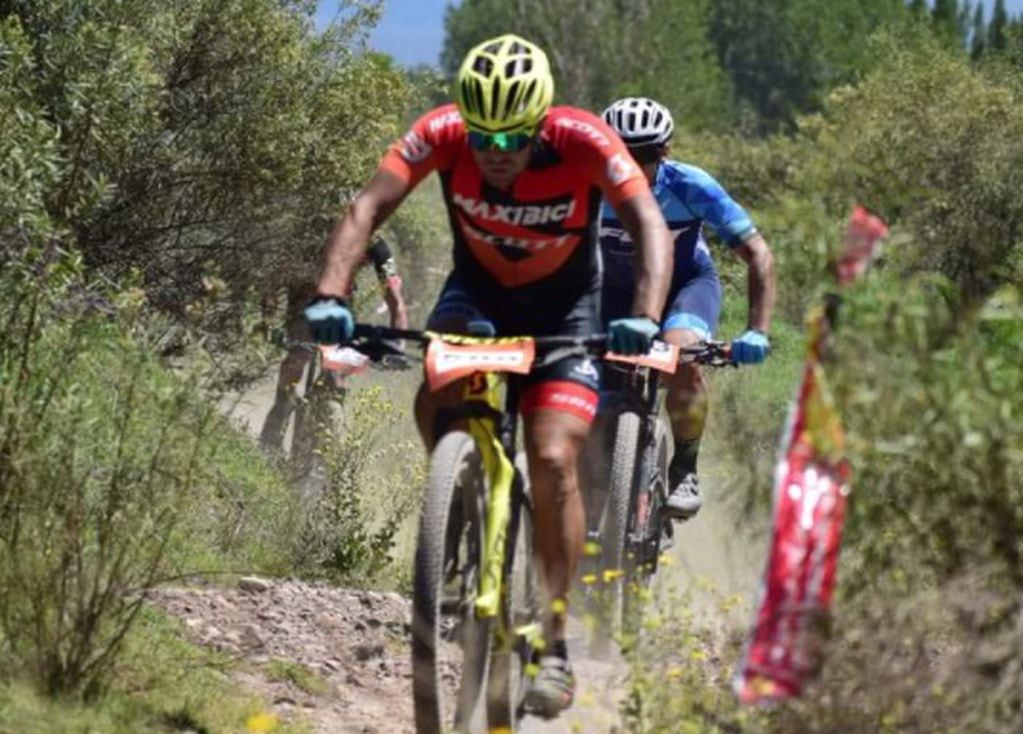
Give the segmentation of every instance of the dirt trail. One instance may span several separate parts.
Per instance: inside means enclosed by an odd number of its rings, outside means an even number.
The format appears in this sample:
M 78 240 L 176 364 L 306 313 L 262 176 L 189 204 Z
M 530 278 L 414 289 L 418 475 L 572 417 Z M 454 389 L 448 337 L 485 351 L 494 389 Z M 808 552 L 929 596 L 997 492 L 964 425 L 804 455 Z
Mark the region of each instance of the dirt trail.
M 163 590 L 153 595 L 153 601 L 183 621 L 193 640 L 238 657 L 241 663 L 233 674 L 239 686 L 271 702 L 271 710 L 283 718 L 306 720 L 316 734 L 412 734 L 411 673 L 408 646 L 410 602 L 398 594 L 350 590 L 296 581 L 246 578 L 233 588 L 206 587 Z M 703 587 L 708 579 L 717 584 L 722 592 L 749 594 L 756 575 L 748 561 L 742 573 L 736 572 L 735 555 L 745 556 L 750 548 L 730 545 L 724 513 L 711 505 L 698 521 L 690 524 L 672 553 L 673 563 L 663 567 L 657 585 L 666 604 L 671 603 L 671 591 Z M 621 660 L 599 661 L 587 659 L 585 635 L 575 627 L 569 643 L 580 684 L 575 707 L 552 723 L 529 718 L 520 729 L 521 734 L 603 734 L 617 731 L 619 703 L 626 690 L 628 669 Z
M 281 718 L 305 720 L 317 734 L 413 733 L 408 635 L 411 604 L 400 595 L 342 589 L 287 580 L 243 579 L 236 588 L 170 589 L 154 595 L 154 602 L 184 621 L 190 635 L 200 643 L 237 655 L 241 662 L 234 674 L 239 686 L 265 698 Z M 689 594 L 711 624 L 719 623 L 716 599 L 737 593 L 743 600 L 732 623 L 747 621 L 762 564 L 762 542 L 748 540 L 739 533 L 729 504 L 712 493 L 717 482 L 712 468 L 703 475 L 709 491 L 706 506 L 697 518 L 679 527 L 668 565 L 663 565 L 654 586 L 659 605 L 668 612 L 680 593 Z M 520 728 L 521 734 L 601 734 L 619 731 L 618 708 L 627 687 L 628 668 L 620 659 L 607 662 L 586 659 L 584 635 L 576 629 L 569 644 L 580 685 L 575 706 L 555 722 L 527 719 Z M 273 394 L 273 383 L 268 380 L 234 404 L 231 414 L 257 433 Z

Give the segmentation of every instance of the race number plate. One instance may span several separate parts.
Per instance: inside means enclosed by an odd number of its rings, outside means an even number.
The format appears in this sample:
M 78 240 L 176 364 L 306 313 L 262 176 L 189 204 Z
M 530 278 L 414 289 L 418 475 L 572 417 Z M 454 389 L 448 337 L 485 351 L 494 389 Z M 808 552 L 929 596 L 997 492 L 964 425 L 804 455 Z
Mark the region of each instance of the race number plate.
M 507 372 L 521 374 L 528 374 L 535 358 L 535 346 L 533 340 L 523 339 L 485 343 L 450 344 L 435 338 L 430 344 L 427 350 L 425 365 L 428 384 L 431 390 L 437 390 L 455 381 L 477 372 Z
M 654 340 L 650 350 L 645 355 L 627 356 L 609 352 L 604 355 L 605 360 L 633 364 L 648 367 L 665 373 L 672 374 L 676 371 L 679 357 L 679 348 L 675 345 L 658 340 Z
M 349 347 L 340 347 L 336 345 L 320 345 L 322 369 L 344 376 L 355 374 L 363 371 L 368 367 L 369 357 Z

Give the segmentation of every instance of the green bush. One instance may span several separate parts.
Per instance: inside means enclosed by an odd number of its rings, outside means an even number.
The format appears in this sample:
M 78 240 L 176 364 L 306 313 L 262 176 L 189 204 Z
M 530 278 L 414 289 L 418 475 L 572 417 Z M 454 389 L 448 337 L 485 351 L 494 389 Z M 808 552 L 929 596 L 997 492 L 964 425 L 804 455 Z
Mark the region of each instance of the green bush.
M 110 675 L 104 697 L 86 704 L 70 698 L 49 699 L 23 683 L 0 684 L 0 732 L 7 734 L 165 734 L 169 732 L 246 732 L 248 718 L 267 712 L 270 703 L 240 690 L 230 674 L 235 663 L 230 656 L 186 642 L 182 623 L 147 605 L 141 610 L 136 623 L 126 637 L 123 651 Z M 277 734 L 310 734 L 305 723 L 283 720 L 272 730 Z
M 19 222 L 42 231 L 56 228 L 69 234 L 89 264 L 116 278 L 139 270 L 153 302 L 177 313 L 202 292 L 203 275 L 219 275 L 233 298 L 312 276 L 322 243 L 338 210 L 371 173 L 384 144 L 395 136 L 412 87 L 386 56 L 361 53 L 364 37 L 377 12 L 369 5 L 354 6 L 342 22 L 320 33 L 314 26 L 310 3 L 238 0 L 165 2 L 157 0 L 14 0 L 0 4 L 0 154 L 0 235 Z M 219 325 L 224 340 L 231 334 L 229 311 Z
M 395 440 L 395 428 L 407 415 L 379 386 L 362 388 L 350 395 L 344 421 L 322 441 L 322 456 L 327 469 L 326 490 L 309 500 L 303 513 L 304 522 L 299 532 L 295 563 L 298 568 L 312 575 L 327 576 L 336 580 L 365 582 L 378 579 L 391 562 L 396 537 L 415 515 L 419 487 L 424 477 L 422 451 L 415 441 Z M 398 571 L 399 577 L 407 572 L 404 568 Z
M 0 586 L 0 675 L 24 674 L 48 692 L 97 692 L 142 607 L 144 590 L 173 574 L 218 571 L 285 556 L 292 539 L 282 482 L 266 482 L 267 475 L 221 461 L 222 441 L 233 433 L 218 412 L 216 401 L 204 398 L 202 365 L 169 372 L 140 335 L 148 326 L 131 290 L 120 294 L 86 285 L 79 259 L 64 256 L 48 261 L 37 256 L 10 260 L 0 282 L 0 468 Z M 212 566 L 196 567 L 200 557 Z
M 0 19 L 0 128 L 5 132 L 0 138 L 0 246 L 13 244 L 5 240 L 24 240 L 29 233 L 48 233 L 51 227 L 46 208 L 46 197 L 58 178 L 57 132 L 47 121 L 40 106 L 32 99 L 31 91 L 36 65 L 29 42 L 16 19 Z
M 816 153 L 803 170 L 801 191 L 823 193 L 833 210 L 847 209 L 852 199 L 865 204 L 910 235 L 892 255 L 906 272 L 939 272 L 951 279 L 966 297 L 967 306 L 990 293 L 1000 283 L 1019 275 L 1020 249 L 1023 245 L 1023 199 L 1018 194 L 1023 187 L 1023 73 L 1004 64 L 973 68 L 962 54 L 945 48 L 928 33 L 881 36 L 875 43 L 876 53 L 886 59 L 862 84 L 833 92 L 822 118 L 804 120 L 801 134 Z

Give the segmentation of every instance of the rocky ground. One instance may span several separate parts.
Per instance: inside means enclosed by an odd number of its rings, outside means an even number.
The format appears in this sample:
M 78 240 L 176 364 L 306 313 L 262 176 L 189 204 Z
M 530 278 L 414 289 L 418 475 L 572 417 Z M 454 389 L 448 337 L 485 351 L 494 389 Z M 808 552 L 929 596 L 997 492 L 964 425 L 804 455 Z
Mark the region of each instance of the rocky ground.
M 183 621 L 195 641 L 241 659 L 233 674 L 240 686 L 272 702 L 272 711 L 284 719 L 301 718 L 318 734 L 412 733 L 411 672 L 407 643 L 410 603 L 398 594 L 348 590 L 310 583 L 244 578 L 233 588 L 192 588 L 166 589 L 155 594 L 152 601 Z
M 270 702 L 274 713 L 285 720 L 303 719 L 316 734 L 413 734 L 409 641 L 410 602 L 398 594 L 345 589 L 299 581 L 246 578 L 230 588 L 204 587 L 168 589 L 155 593 L 152 601 L 183 621 L 195 641 L 240 658 L 232 673 L 239 687 Z M 654 590 L 671 612 L 673 592 L 711 588 L 714 598 L 736 593 L 750 603 L 760 573 L 762 540 L 752 542 L 734 529 L 734 509 L 718 495 L 697 519 L 680 528 L 670 564 L 660 571 Z M 518 734 L 612 734 L 619 731 L 618 708 L 627 686 L 628 669 L 621 660 L 597 661 L 586 659 L 586 638 L 581 629 L 573 628 L 569 646 L 579 682 L 575 706 L 553 723 L 530 718 L 523 722 Z M 273 395 L 273 381 L 267 381 L 230 406 L 232 416 L 256 434 Z M 710 603 L 697 614 L 719 623 L 717 607 Z M 713 468 L 705 473 L 711 488 L 720 480 Z M 698 596 L 686 602 L 701 607 Z
M 271 711 L 284 720 L 302 719 L 318 734 L 413 734 L 410 660 L 408 646 L 410 602 L 398 594 L 350 590 L 291 580 L 242 578 L 234 588 L 203 587 L 163 589 L 153 594 L 151 601 L 182 621 L 194 641 L 239 659 L 231 674 L 239 687 L 271 702 Z M 585 659 L 582 635 L 570 640 L 580 684 L 576 705 L 559 720 L 548 723 L 529 718 L 520 729 L 521 734 L 551 734 L 616 731 L 618 701 L 626 671 L 617 661 L 601 662 Z

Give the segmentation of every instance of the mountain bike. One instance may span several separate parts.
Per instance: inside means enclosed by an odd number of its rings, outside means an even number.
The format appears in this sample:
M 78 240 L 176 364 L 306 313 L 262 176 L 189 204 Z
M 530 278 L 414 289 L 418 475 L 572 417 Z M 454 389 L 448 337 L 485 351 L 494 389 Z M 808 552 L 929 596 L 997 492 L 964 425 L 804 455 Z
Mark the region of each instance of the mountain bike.
M 465 377 L 464 403 L 438 414 L 438 439 L 432 452 L 420 518 L 414 565 L 412 643 L 413 693 L 417 734 L 437 734 L 448 731 L 510 733 L 524 714 L 523 702 L 533 653 L 542 645 L 542 615 L 532 561 L 532 508 L 525 473 L 515 457 L 521 377 L 536 368 L 574 354 L 600 355 L 606 346 L 606 337 L 552 337 L 478 338 L 357 325 L 352 346 L 364 353 L 384 339 L 404 339 L 424 345 L 427 382 L 435 390 Z
M 594 441 L 605 442 L 610 460 L 605 479 L 591 482 L 591 505 L 587 547 L 590 569 L 583 574 L 583 583 L 589 587 L 587 607 L 595 622 L 592 648 L 599 657 L 606 654 L 617 631 L 625 647 L 636 637 L 641 619 L 641 608 L 649 594 L 649 586 L 661 560 L 662 552 L 673 539 L 674 524 L 662 511 L 669 493 L 668 466 L 671 459 L 671 433 L 662 411 L 664 392 L 657 372 L 674 372 L 678 362 L 694 362 L 713 367 L 732 366 L 729 343 L 707 342 L 680 349 L 658 342 L 646 361 L 606 361 L 601 409 L 603 430 L 595 431 Z
M 288 353 L 287 360 L 301 360 L 302 392 L 295 394 L 293 386 L 283 387 L 278 384 L 274 402 L 264 421 L 259 441 L 267 450 L 278 456 L 286 456 L 291 475 L 302 496 L 310 498 L 323 494 L 327 481 L 326 470 L 320 452 L 322 440 L 335 421 L 348 389 L 347 379 L 366 370 L 371 362 L 366 355 L 347 347 L 321 345 L 307 341 L 281 338 L 278 342 Z M 397 357 L 389 357 L 385 360 L 371 363 L 377 368 L 394 369 L 405 366 L 397 363 Z M 291 424 L 290 448 L 285 443 L 287 424 Z

